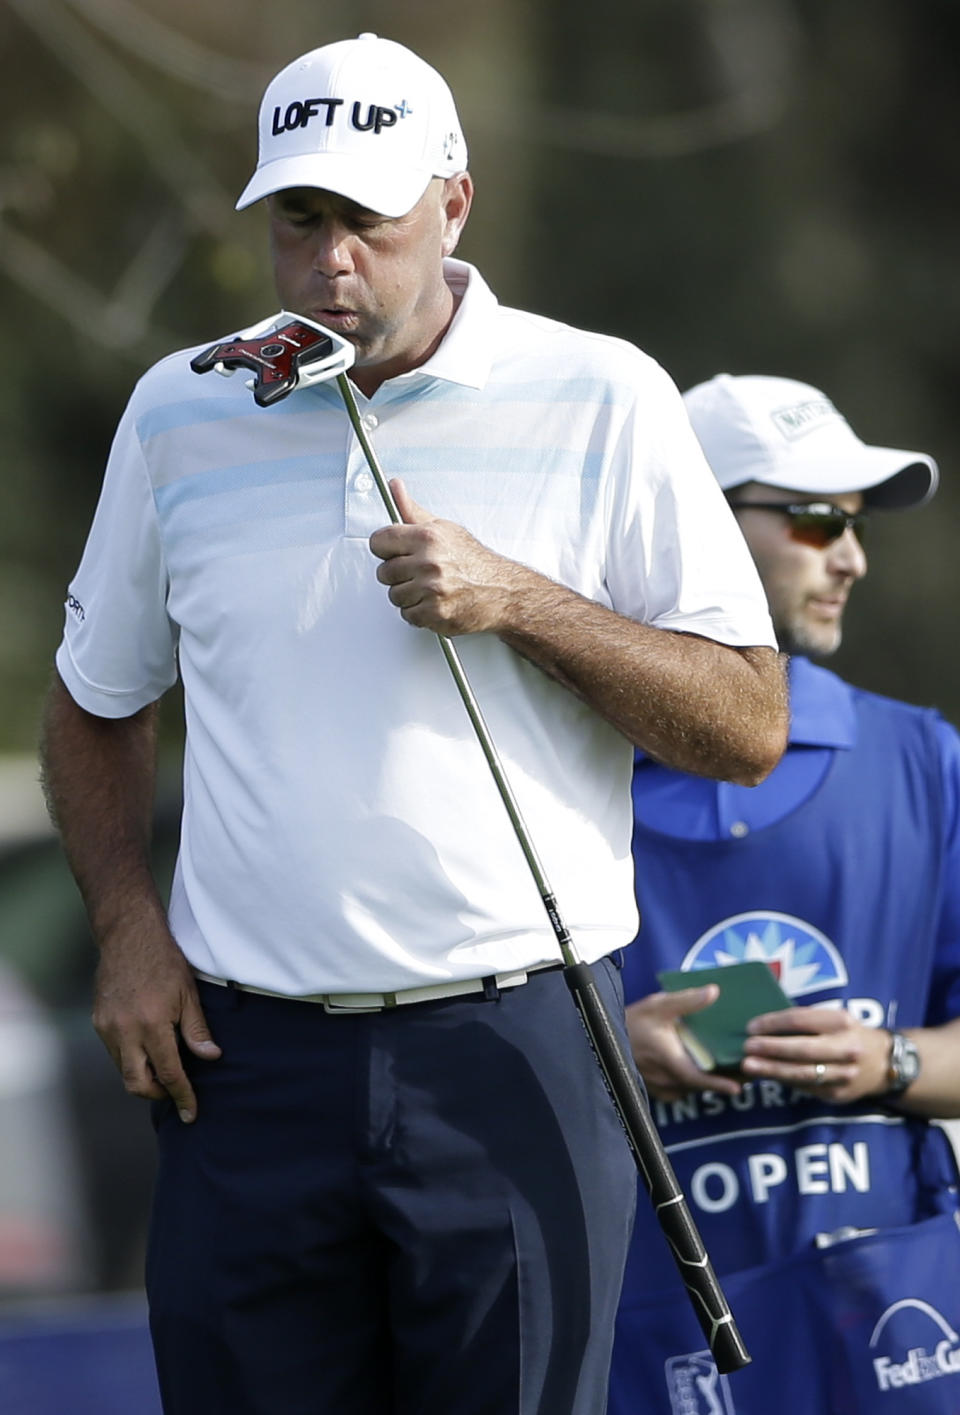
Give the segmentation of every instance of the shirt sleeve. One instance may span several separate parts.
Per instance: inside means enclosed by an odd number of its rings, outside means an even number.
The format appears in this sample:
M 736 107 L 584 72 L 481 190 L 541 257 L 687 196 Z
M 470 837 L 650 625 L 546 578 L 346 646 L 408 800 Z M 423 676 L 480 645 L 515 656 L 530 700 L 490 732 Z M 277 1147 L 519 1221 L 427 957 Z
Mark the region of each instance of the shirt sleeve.
M 614 606 L 622 613 L 664 629 L 696 633 L 733 646 L 777 645 L 762 584 L 738 525 L 704 457 L 675 384 L 659 366 L 649 360 L 642 373 L 638 397 L 625 422 L 614 456 L 607 489 L 608 509 L 607 588 Z
M 166 611 L 168 578 L 153 496 L 131 402 L 119 424 L 108 461 L 101 494 L 79 568 L 68 589 L 64 635 L 56 656 L 57 670 L 75 701 L 88 712 L 110 718 L 129 716 L 161 696 L 177 678 L 177 631 Z
M 939 1025 L 960 1016 L 960 736 L 952 726 L 941 718 L 936 723 L 940 749 L 944 799 L 944 848 L 942 899 L 937 936 L 928 1025 Z

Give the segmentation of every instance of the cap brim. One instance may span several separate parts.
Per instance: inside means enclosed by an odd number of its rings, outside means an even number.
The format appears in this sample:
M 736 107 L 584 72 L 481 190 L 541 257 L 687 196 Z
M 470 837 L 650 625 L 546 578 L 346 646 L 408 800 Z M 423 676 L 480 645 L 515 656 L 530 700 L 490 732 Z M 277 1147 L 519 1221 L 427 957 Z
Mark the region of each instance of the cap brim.
M 808 494 L 835 495 L 862 492 L 865 505 L 881 509 L 897 510 L 922 505 L 933 497 L 939 482 L 939 472 L 935 460 L 925 454 L 896 449 L 862 445 L 853 456 L 846 454 L 823 460 L 822 455 L 808 461 L 794 454 L 788 463 L 775 471 L 754 469 L 751 474 L 735 484 L 753 480 L 761 484 Z M 724 489 L 731 489 L 734 483 L 727 482 Z
M 323 189 L 344 196 L 365 208 L 390 218 L 406 215 L 422 197 L 432 177 L 432 173 L 406 167 L 388 167 L 360 163 L 355 156 L 331 153 L 313 153 L 279 158 L 258 168 L 235 206 L 240 210 L 273 193 L 290 188 L 303 187 Z
M 864 489 L 865 504 L 884 509 L 904 509 L 921 505 L 930 500 L 936 492 L 939 482 L 939 471 L 936 461 L 928 455 L 883 448 L 874 450 L 898 468 L 886 479 Z

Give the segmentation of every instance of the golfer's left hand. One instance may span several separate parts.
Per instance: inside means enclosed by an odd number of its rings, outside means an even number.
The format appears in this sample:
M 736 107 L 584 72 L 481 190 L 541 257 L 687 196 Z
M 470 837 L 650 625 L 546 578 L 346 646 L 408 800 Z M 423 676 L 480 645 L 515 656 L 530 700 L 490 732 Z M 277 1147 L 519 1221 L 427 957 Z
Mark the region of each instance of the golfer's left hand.
M 497 632 L 508 624 L 510 603 L 521 593 L 524 576 L 533 573 L 488 549 L 460 525 L 434 516 L 412 498 L 399 477 L 389 483 L 404 524 L 392 524 L 373 533 L 369 542 L 372 551 L 383 563 L 377 567 L 377 579 L 389 587 L 389 598 L 409 624 L 449 636 L 486 631 Z
M 886 1088 L 889 1032 L 860 1024 L 847 1010 L 805 1006 L 759 1015 L 750 1022 L 741 1071 L 745 1078 L 770 1078 L 832 1101 L 848 1103 L 870 1094 L 881 1094 Z

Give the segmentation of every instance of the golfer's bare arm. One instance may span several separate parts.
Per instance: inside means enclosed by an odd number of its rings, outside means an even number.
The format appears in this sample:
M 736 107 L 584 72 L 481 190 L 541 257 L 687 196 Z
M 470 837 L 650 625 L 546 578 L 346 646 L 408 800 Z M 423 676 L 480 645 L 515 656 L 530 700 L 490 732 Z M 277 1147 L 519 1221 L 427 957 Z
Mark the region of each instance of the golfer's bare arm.
M 151 873 L 149 856 L 156 767 L 157 705 L 151 705 L 128 717 L 108 720 L 84 711 L 56 677 L 47 696 L 41 752 L 44 789 L 70 865 L 82 893 L 100 955 L 94 1002 L 93 1022 L 132 1094 L 155 1100 L 169 1094 L 185 1120 L 195 1117 L 195 1095 L 184 1073 L 177 1046 L 178 1033 L 196 1054 L 213 1060 L 219 1053 L 206 1028 L 189 966 L 169 931 L 165 910 Z
M 645 752 L 673 768 L 753 785 L 763 779 L 779 759 L 785 747 L 788 715 L 784 665 L 771 647 L 733 648 L 695 635 L 672 632 L 637 623 L 487 549 L 461 527 L 433 517 L 413 502 L 400 480 L 391 483 L 405 525 L 386 527 L 370 538 L 371 549 L 383 560 L 376 573 L 408 623 L 449 635 L 491 631 L 594 708 Z
M 561 587 L 527 585 L 506 611 L 504 625 L 495 632 L 507 643 L 585 701 L 650 756 L 676 769 L 753 785 L 762 780 L 778 761 L 786 745 L 787 713 L 783 667 L 774 649 L 762 647 L 736 649 L 698 636 L 670 632 L 637 623 Z

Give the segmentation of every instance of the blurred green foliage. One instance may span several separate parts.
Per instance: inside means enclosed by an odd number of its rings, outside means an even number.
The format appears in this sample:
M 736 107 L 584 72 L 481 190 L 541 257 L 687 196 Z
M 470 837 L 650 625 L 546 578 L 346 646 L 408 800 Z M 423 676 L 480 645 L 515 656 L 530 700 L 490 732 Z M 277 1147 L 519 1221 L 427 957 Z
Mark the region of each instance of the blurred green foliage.
M 479 195 L 461 253 L 478 264 L 503 300 L 634 340 L 660 360 L 682 386 L 719 371 L 783 373 L 822 385 L 866 440 L 932 452 L 946 481 L 934 507 L 885 521 L 872 537 L 873 579 L 854 596 L 838 667 L 863 685 L 938 706 L 960 720 L 960 664 L 942 646 L 950 641 L 960 570 L 951 535 L 960 497 L 954 476 L 960 433 L 953 345 L 960 311 L 957 125 L 960 10 L 948 0 L 657 0 L 527 0 L 523 6 L 497 0 L 465 13 L 429 0 L 287 1 L 271 6 L 228 0 L 0 0 L 0 335 L 4 352 L 0 396 L 4 475 L 0 481 L 0 751 L 30 751 L 61 622 L 63 591 L 81 551 L 113 428 L 133 381 L 152 360 L 175 347 L 207 341 L 273 310 L 260 211 L 232 212 L 256 153 L 256 104 L 269 75 L 300 51 L 368 28 L 411 45 L 446 73 L 458 97 Z

